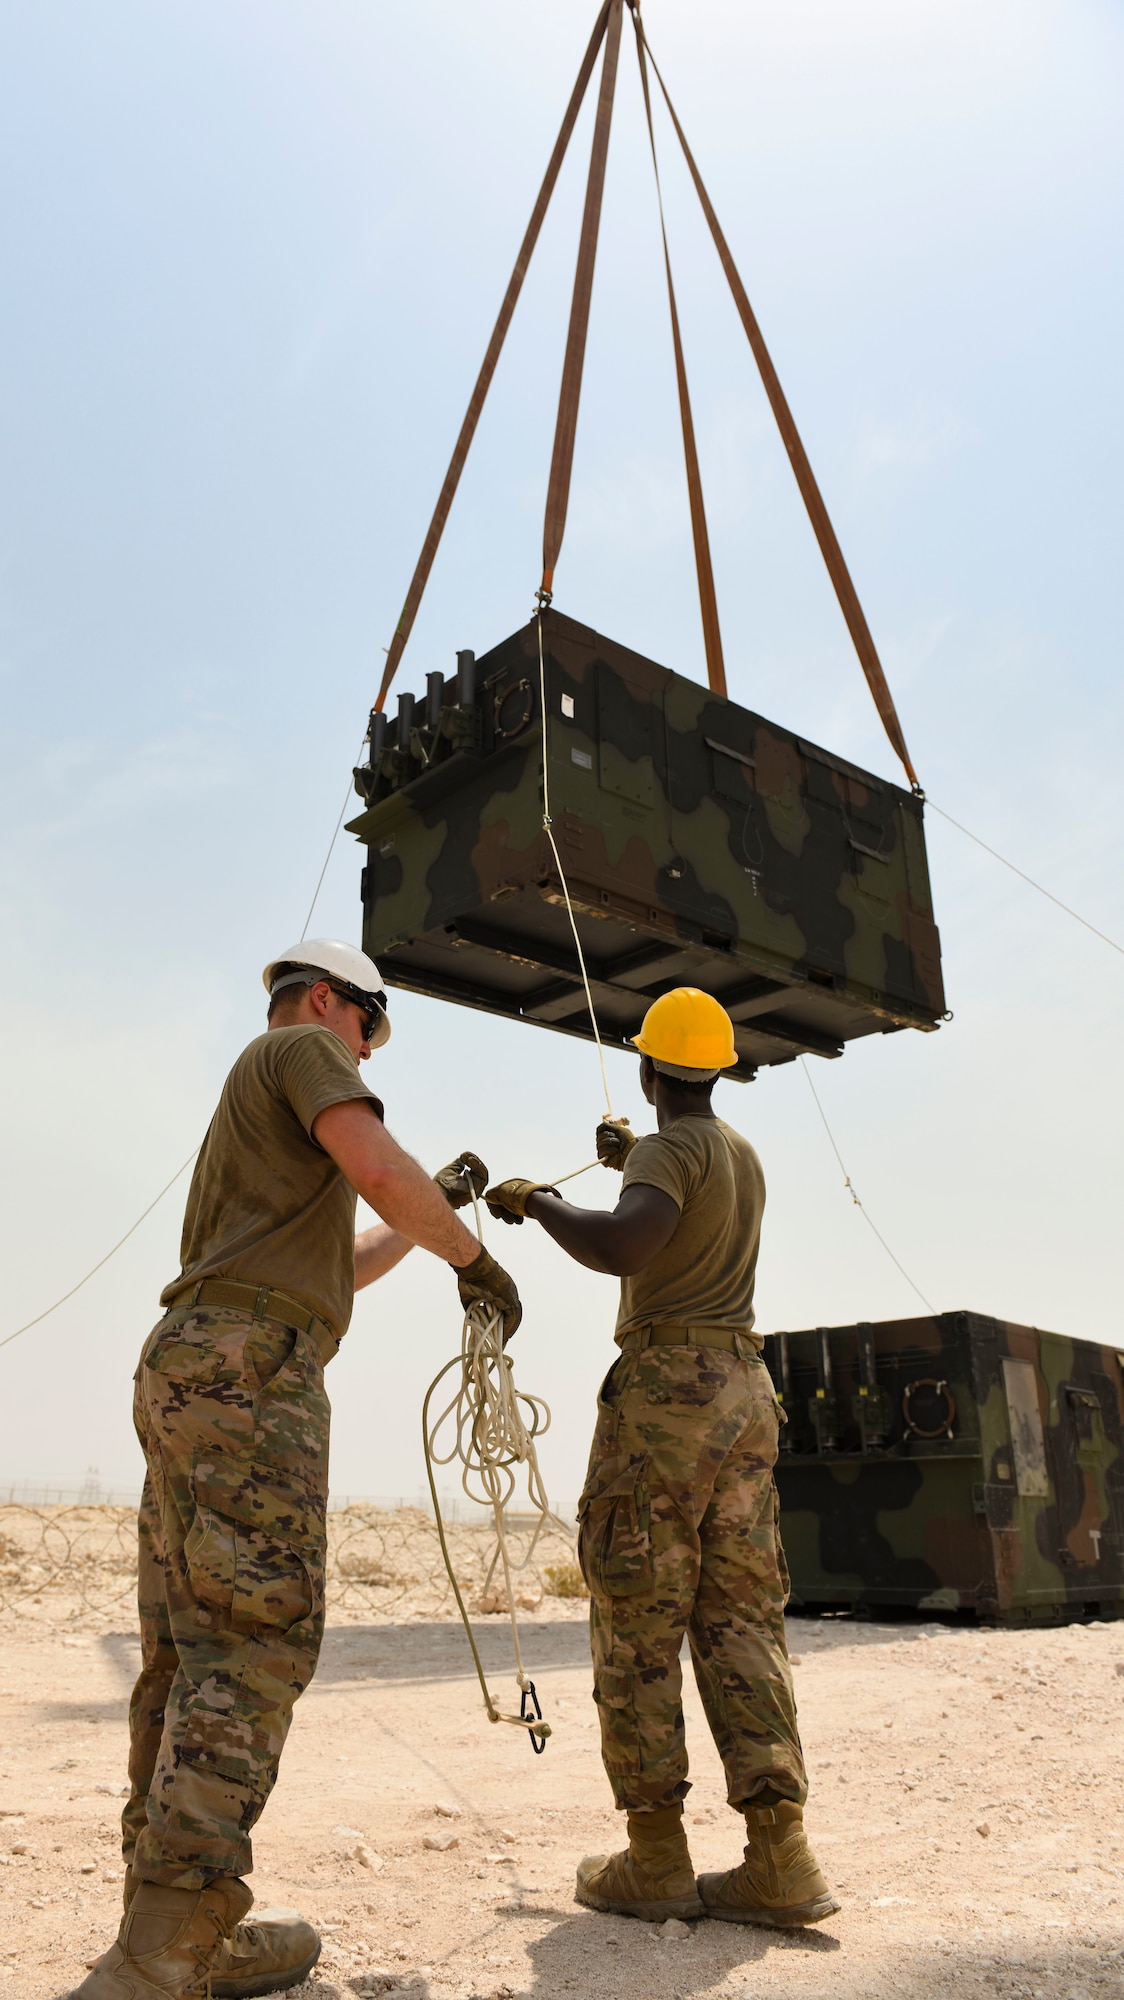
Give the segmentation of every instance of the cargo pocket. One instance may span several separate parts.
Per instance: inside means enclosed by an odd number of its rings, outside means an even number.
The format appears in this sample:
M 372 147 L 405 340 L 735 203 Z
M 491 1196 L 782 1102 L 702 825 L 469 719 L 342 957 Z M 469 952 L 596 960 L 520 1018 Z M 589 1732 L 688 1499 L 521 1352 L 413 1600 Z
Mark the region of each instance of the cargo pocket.
M 202 1603 L 228 1613 L 232 1630 L 249 1631 L 264 1625 L 286 1633 L 321 1609 L 323 1558 L 323 1502 L 317 1494 L 275 1467 L 215 1456 L 196 1460 L 192 1480 L 197 1515 L 183 1547 L 194 1594 Z
M 653 1572 L 650 1526 L 650 1495 L 647 1475 L 649 1460 L 647 1454 L 621 1455 L 606 1459 L 588 1479 L 578 1509 L 578 1559 L 585 1580 L 593 1597 L 612 1598 L 641 1593 L 652 1586 Z

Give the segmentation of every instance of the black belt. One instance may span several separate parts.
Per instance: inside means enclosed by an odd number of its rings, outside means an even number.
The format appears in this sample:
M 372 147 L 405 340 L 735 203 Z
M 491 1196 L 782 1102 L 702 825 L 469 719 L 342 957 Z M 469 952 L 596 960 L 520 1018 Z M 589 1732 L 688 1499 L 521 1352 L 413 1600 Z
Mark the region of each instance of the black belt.
M 326 1321 L 283 1292 L 242 1282 L 222 1279 L 204 1279 L 169 1305 L 168 1311 L 199 1304 L 251 1309 L 254 1318 L 270 1318 L 301 1332 L 309 1332 L 317 1346 L 322 1364 L 326 1364 L 338 1351 L 339 1341 Z

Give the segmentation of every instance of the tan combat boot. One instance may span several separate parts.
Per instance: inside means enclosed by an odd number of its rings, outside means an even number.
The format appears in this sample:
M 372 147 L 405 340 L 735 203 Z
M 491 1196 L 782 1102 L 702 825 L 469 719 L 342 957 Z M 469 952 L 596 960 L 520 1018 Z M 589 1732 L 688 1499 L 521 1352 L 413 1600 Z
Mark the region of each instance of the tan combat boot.
M 583 1858 L 577 1869 L 576 1900 L 594 1910 L 657 1921 L 698 1917 L 705 1913 L 695 1885 L 692 1861 L 682 1823 L 681 1803 L 654 1811 L 628 1812 L 629 1848 L 611 1857 L 600 1855 Z
M 242 1921 L 224 1942 L 211 1975 L 212 2000 L 256 2000 L 256 1996 L 273 1995 L 302 1982 L 320 1957 L 321 1939 L 312 1925 L 295 1917 Z
M 239 1922 L 231 1935 L 223 1943 L 211 1974 L 211 2000 L 256 2000 L 258 1996 L 284 1991 L 303 1980 L 319 1958 L 322 1941 L 313 1926 L 296 1916 L 289 1918 L 262 1918 Z M 126 1866 L 123 1890 L 123 1907 L 127 1913 L 138 1883 L 130 1866 Z M 104 1961 L 90 1961 L 90 1969 L 98 1969 Z
M 210 2000 L 210 1977 L 224 1942 L 253 1902 L 251 1891 L 236 1877 L 220 1877 L 201 1890 L 176 1889 L 145 1881 L 138 1882 L 123 1917 L 117 1942 L 100 1960 L 69 2000 Z
M 770 1807 L 746 1806 L 745 1813 L 749 1838 L 741 1865 L 724 1873 L 703 1874 L 697 1881 L 706 1916 L 725 1921 L 775 1927 L 795 1927 L 819 1921 L 840 1909 L 817 1865 L 803 1832 L 802 1806 L 785 1800 Z

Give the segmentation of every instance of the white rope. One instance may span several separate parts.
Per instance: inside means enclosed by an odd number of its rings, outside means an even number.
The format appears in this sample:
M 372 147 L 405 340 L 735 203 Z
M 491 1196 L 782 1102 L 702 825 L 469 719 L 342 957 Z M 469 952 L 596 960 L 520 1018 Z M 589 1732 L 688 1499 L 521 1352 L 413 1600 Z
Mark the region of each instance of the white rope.
M 1124 946 L 1092 924 L 957 820 L 930 797 L 926 795 L 926 808 L 936 812 L 950 824 L 1026 883 L 1119 954 L 1124 955 Z
M 543 1186 L 557 1187 L 574 1178 L 579 1177 L 589 1171 L 595 1166 L 604 1164 L 598 1157 L 580 1167 L 570 1171 L 565 1174 L 556 1176 Z
M 349 782 L 339 814 L 316 885 L 299 941 L 303 943 L 307 935 L 344 818 L 353 795 L 354 785 Z M 358 754 L 362 755 L 363 743 Z
M 196 1157 L 200 1148 L 196 1147 L 130 1227 L 82 1278 L 58 1299 L 0 1341 L 0 1348 L 4 1347 L 49 1316 L 76 1294 L 123 1246 L 152 1212 Z
M 528 1730 L 541 1746 L 552 1730 L 539 1714 L 512 1715 L 501 1711 L 488 1687 L 476 1642 L 447 1546 L 433 1468 L 460 1463 L 462 1488 L 470 1501 L 491 1508 L 497 1543 L 483 1585 L 486 1591 L 499 1564 L 502 1570 L 515 1659 L 515 1678 L 527 1710 L 529 1696 L 537 1708 L 537 1694 L 524 1666 L 512 1577 L 529 1562 L 544 1528 L 552 1525 L 568 1536 L 566 1525 L 551 1511 L 538 1461 L 535 1440 L 549 1429 L 552 1414 L 545 1400 L 516 1389 L 512 1361 L 503 1348 L 503 1313 L 480 1302 L 469 1307 L 464 1316 L 460 1351 L 439 1372 L 427 1392 L 423 1406 L 423 1440 L 427 1474 L 443 1557 L 473 1655 L 488 1716 Z M 505 1512 L 515 1493 L 520 1469 L 526 1470 L 528 1507 L 539 1516 L 523 1557 L 516 1563 L 508 1546 Z M 441 1383 L 453 1370 L 459 1371 L 456 1392 L 435 1419 L 430 1417 L 430 1403 Z M 466 1172 L 472 1196 L 477 1236 L 482 1235 L 479 1202 Z
M 612 1120 L 614 1115 L 608 1080 L 604 1051 L 593 1001 L 585 959 L 562 862 L 552 829 L 552 819 L 550 811 L 547 719 L 545 681 L 545 666 L 542 631 L 542 609 L 537 614 L 543 787 L 543 829 L 547 836 L 557 868 L 576 950 L 599 1061 L 606 1106 L 606 1116 Z
M 608 1117 L 613 1116 L 604 1056 L 583 953 L 560 856 L 552 833 L 549 809 L 549 790 L 545 693 L 545 670 L 540 619 L 539 625 L 540 699 L 542 730 L 544 801 L 544 825 L 556 862 L 575 943 L 600 1062 Z M 5 1347 L 55 1312 L 87 1284 L 131 1237 L 152 1212 L 195 1158 L 198 1146 L 124 1234 L 98 1262 L 63 1295 L 0 1341 L 0 1348 Z M 353 788 L 349 785 L 321 869 L 301 934 L 301 942 L 307 935 Z M 558 1185 L 590 1169 L 584 1167 L 557 1178 Z
M 95 1265 L 66 1292 L 27 1322 L 0 1340 L 1 1349 L 51 1315 L 83 1288 L 123 1246 L 153 1211 L 196 1157 L 200 1147 L 196 1147 L 171 1178 L 129 1228 Z M 308 931 L 352 792 L 349 784 L 320 873 L 301 935 L 302 943 Z
M 806 1058 L 802 1054 L 799 1059 L 831 1147 L 843 1176 L 845 1190 L 849 1193 L 854 1206 L 858 1208 L 864 1220 L 907 1283 L 920 1299 L 932 1316 L 937 1317 L 937 1310 L 905 1269 L 875 1224 L 858 1194 L 847 1171 L 807 1065 Z
M 502 1314 L 481 1304 L 470 1307 L 464 1317 L 460 1354 L 444 1366 L 428 1389 L 423 1408 L 423 1438 L 427 1473 L 445 1565 L 471 1647 L 489 1719 L 529 1728 L 540 1745 L 551 1732 L 548 1723 L 502 1713 L 488 1689 L 480 1656 L 447 1547 L 433 1467 L 461 1463 L 461 1485 L 468 1498 L 492 1509 L 497 1544 L 483 1584 L 486 1591 L 499 1563 L 502 1569 L 515 1657 L 515 1678 L 524 1698 L 535 1693 L 524 1667 L 512 1582 L 513 1571 L 528 1564 L 544 1528 L 551 1523 L 567 1534 L 567 1529 L 550 1508 L 533 1441 L 550 1427 L 551 1413 L 544 1400 L 515 1389 L 512 1363 L 503 1348 Z M 543 794 L 543 826 L 555 861 L 578 960 L 599 1061 L 607 1118 L 615 1120 L 603 1047 L 584 954 L 562 861 L 552 830 L 544 650 L 541 608 L 537 618 Z M 526 1468 L 529 1508 L 539 1516 L 521 1563 L 514 1564 L 507 1541 L 505 1511 L 516 1490 L 518 1468 Z M 430 1401 L 445 1377 L 459 1367 L 457 1391 L 434 1421 L 429 1418 Z M 554 1187 L 583 1174 L 601 1162 L 596 1159 L 549 1182 Z M 478 1238 L 481 1234 L 480 1204 L 467 1172 Z M 451 1425 L 451 1437 L 443 1449 L 440 1436 Z

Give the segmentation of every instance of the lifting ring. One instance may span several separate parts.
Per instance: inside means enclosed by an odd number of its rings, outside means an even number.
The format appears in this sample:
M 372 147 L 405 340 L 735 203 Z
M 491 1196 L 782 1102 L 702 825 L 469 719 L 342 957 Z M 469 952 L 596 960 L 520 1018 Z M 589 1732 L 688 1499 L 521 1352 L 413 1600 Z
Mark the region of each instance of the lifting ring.
M 953 1437 L 953 1426 L 956 1414 L 956 1407 L 954 1397 L 945 1380 L 934 1378 L 919 1378 L 905 1386 L 902 1397 L 902 1410 L 907 1432 L 922 1439 L 928 1440 L 944 1437 L 951 1441 Z M 934 1428 L 926 1429 L 917 1424 L 911 1414 L 911 1398 L 915 1391 L 926 1388 L 933 1390 L 936 1395 L 944 1397 L 947 1405 L 947 1418 Z
M 494 698 L 493 723 L 495 736 L 501 740 L 507 740 L 519 734 L 531 721 L 534 711 L 534 697 L 530 681 L 524 678 L 501 690 L 497 689 Z M 510 726 L 501 726 L 501 716 L 510 697 L 520 693 L 524 696 L 523 710 L 517 721 Z

